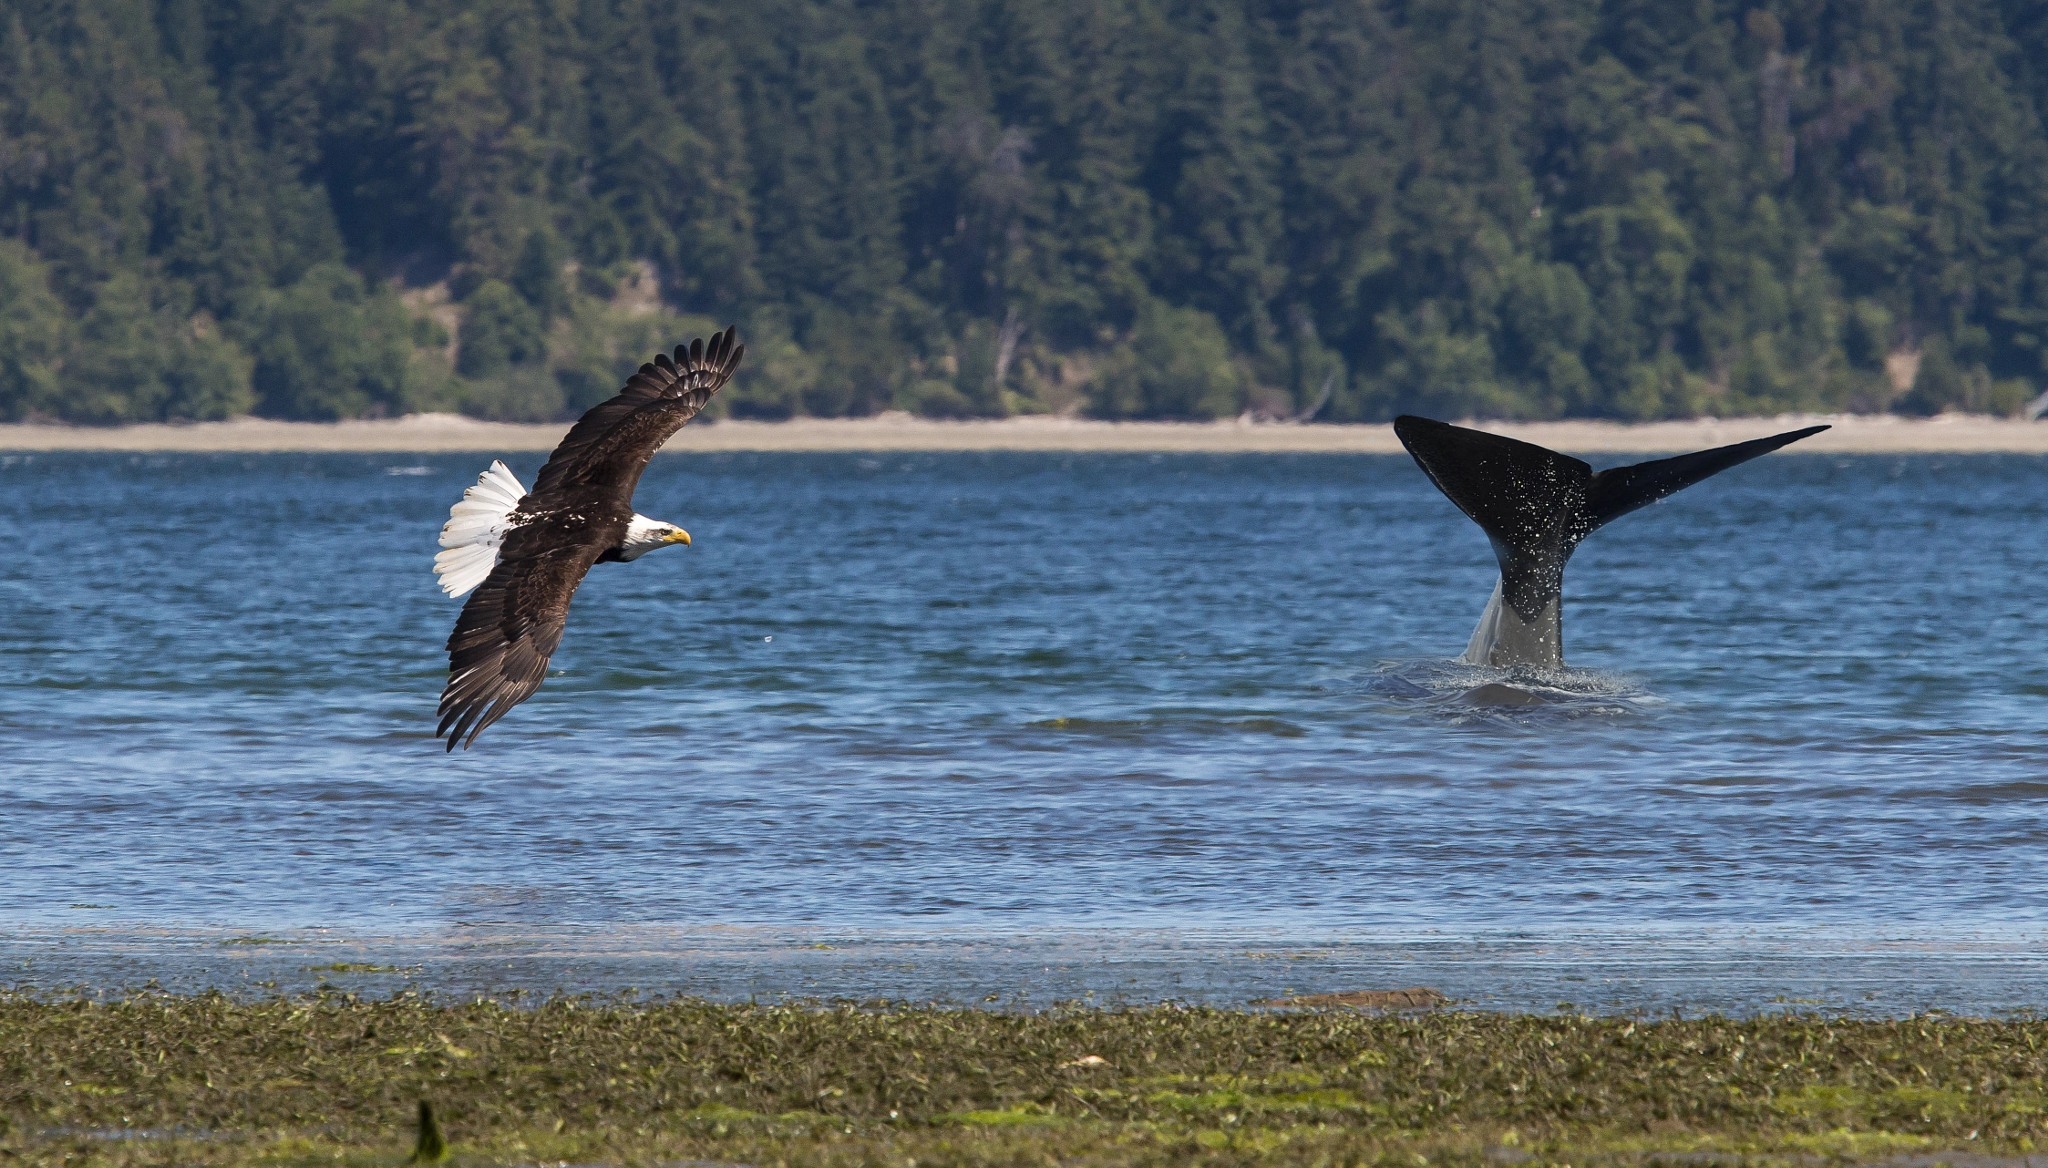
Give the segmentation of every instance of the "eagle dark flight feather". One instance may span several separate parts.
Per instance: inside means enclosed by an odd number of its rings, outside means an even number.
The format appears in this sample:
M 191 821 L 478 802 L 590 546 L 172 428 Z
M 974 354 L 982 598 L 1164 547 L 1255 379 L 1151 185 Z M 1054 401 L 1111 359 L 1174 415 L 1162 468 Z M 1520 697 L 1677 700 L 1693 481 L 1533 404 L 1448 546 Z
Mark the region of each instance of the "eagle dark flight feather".
M 572 596 L 589 569 L 620 545 L 633 514 L 632 497 L 644 467 L 664 443 L 699 412 L 732 375 L 745 351 L 730 328 L 707 343 L 700 339 L 640 367 L 617 396 L 588 410 L 565 436 L 514 511 L 494 568 L 466 602 L 448 642 L 450 678 L 440 700 L 437 736 L 446 736 L 448 750 L 469 745 L 479 733 L 537 690 L 562 636 Z

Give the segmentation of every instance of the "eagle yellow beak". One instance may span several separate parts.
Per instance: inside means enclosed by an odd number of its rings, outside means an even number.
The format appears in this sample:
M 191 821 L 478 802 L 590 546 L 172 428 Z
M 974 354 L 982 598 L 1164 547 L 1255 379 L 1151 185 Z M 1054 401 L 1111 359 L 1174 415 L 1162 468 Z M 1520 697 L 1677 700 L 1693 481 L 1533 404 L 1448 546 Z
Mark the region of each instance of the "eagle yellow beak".
M 664 536 L 662 543 L 680 543 L 687 546 L 691 544 L 691 538 L 688 532 L 679 529 L 674 533 Z

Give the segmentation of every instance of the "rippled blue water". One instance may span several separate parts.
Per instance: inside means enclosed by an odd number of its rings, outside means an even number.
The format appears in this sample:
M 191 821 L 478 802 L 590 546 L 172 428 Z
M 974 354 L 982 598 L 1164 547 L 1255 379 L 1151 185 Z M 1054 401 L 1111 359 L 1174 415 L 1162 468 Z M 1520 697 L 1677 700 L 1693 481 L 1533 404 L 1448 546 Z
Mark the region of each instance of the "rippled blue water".
M 641 483 L 639 510 L 688 526 L 697 543 L 596 569 L 578 596 L 557 670 L 536 697 L 451 758 L 431 736 L 454 603 L 438 594 L 429 569 L 439 523 L 490 456 L 13 456 L 0 459 L 0 922 L 396 928 L 481 920 L 594 924 L 768 922 L 879 926 L 1580 929 L 1694 922 L 1999 928 L 2048 918 L 2048 620 L 2048 461 L 2025 456 L 1840 457 L 1784 453 L 1739 468 L 1598 533 L 1567 574 L 1567 657 L 1630 698 L 1606 713 L 1485 715 L 1413 696 L 1386 681 L 1461 651 L 1495 575 L 1484 538 L 1402 456 L 664 455 Z M 537 455 L 507 460 L 530 482 Z

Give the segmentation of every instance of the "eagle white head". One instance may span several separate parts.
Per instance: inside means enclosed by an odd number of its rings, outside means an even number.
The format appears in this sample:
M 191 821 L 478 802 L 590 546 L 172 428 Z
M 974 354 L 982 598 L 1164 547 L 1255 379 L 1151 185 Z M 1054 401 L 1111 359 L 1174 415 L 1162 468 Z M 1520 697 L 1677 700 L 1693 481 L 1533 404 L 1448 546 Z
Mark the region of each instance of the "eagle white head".
M 673 524 L 657 520 L 635 513 L 630 521 L 619 550 L 619 560 L 630 561 L 658 547 L 679 543 L 687 546 L 692 542 L 688 532 Z

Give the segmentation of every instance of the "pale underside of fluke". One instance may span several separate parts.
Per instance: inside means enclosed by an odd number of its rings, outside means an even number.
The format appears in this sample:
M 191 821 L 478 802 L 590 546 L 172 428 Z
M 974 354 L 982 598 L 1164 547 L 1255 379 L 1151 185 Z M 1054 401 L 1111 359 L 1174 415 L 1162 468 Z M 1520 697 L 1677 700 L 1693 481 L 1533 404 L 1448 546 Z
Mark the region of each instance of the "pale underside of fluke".
M 1829 428 L 1814 426 L 1738 444 L 1596 472 L 1585 462 L 1530 443 L 1414 416 L 1402 416 L 1394 422 L 1396 434 L 1432 482 L 1487 534 L 1500 567 L 1500 579 L 1463 657 L 1474 665 L 1561 667 L 1563 663 L 1561 594 L 1564 566 L 1580 542 L 1603 525 L 1724 470 Z

